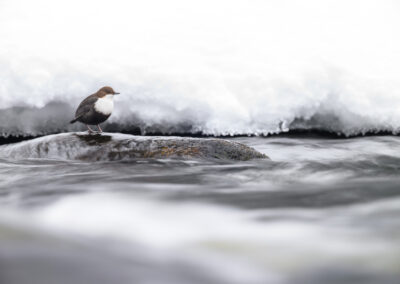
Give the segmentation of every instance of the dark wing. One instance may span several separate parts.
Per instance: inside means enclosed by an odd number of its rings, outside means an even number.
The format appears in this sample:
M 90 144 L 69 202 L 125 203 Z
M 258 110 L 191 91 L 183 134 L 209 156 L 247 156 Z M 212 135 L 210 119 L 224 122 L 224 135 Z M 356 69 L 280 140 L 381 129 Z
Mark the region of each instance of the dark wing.
M 72 123 L 70 124 L 74 123 L 90 112 L 93 107 L 94 104 L 98 98 L 98 97 L 93 94 L 94 95 L 89 96 L 82 101 L 78 107 L 75 114 L 75 118 L 69 122 Z
M 89 112 L 92 108 L 95 102 L 97 101 L 98 97 L 94 95 L 90 95 L 92 96 L 89 96 L 82 101 L 78 107 L 75 114 L 75 118 L 81 117 L 82 116 Z

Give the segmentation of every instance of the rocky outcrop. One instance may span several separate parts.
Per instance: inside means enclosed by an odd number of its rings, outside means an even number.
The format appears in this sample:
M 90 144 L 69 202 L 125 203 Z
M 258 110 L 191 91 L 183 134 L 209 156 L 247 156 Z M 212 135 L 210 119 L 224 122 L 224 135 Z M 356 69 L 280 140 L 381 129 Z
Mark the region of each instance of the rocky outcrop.
M 264 159 L 268 157 L 252 148 L 240 143 L 220 139 L 208 138 L 170 137 L 135 136 L 131 135 L 110 133 L 94 134 L 89 134 L 83 133 L 66 133 L 51 135 L 22 142 L 16 144 L 4 145 L 0 147 L 0 157 L 17 159 L 38 158 L 92 161 L 111 161 L 138 158 L 180 158 L 184 159 L 189 158 L 210 159 L 237 160 Z

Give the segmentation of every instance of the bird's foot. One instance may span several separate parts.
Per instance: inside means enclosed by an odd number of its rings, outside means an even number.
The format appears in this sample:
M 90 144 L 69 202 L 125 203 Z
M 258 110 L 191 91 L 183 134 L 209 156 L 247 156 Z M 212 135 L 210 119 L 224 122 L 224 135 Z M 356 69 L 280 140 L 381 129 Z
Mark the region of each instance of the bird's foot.
M 88 129 L 88 133 L 91 134 L 93 134 L 97 132 L 92 129 L 87 125 L 86 125 Z
M 102 133 L 103 132 L 101 128 L 100 129 L 100 125 L 97 125 L 97 127 L 99 131 L 99 133 Z

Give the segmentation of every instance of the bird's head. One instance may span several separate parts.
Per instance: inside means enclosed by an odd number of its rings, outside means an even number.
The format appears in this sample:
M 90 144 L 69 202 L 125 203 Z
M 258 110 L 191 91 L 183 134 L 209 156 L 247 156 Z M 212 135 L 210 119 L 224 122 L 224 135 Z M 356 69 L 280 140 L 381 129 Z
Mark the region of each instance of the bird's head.
M 113 90 L 114 89 L 108 86 L 106 86 L 99 89 L 97 93 L 99 97 L 103 97 L 109 95 L 113 96 L 116 95 L 121 94 L 118 92 L 116 92 Z

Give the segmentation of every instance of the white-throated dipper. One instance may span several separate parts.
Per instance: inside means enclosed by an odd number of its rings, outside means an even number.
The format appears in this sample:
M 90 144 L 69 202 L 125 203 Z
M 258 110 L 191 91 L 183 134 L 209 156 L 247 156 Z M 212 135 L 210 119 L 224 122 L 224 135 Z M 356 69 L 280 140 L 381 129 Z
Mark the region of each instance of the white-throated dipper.
M 82 101 L 78 107 L 75 114 L 75 118 L 69 122 L 72 124 L 77 121 L 86 124 L 89 132 L 94 132 L 88 125 L 97 125 L 99 132 L 103 132 L 99 125 L 105 121 L 109 118 L 113 110 L 114 104 L 113 99 L 115 94 L 116 95 L 120 93 L 114 91 L 111 87 L 105 86 L 100 89 L 95 93 L 89 96 Z

